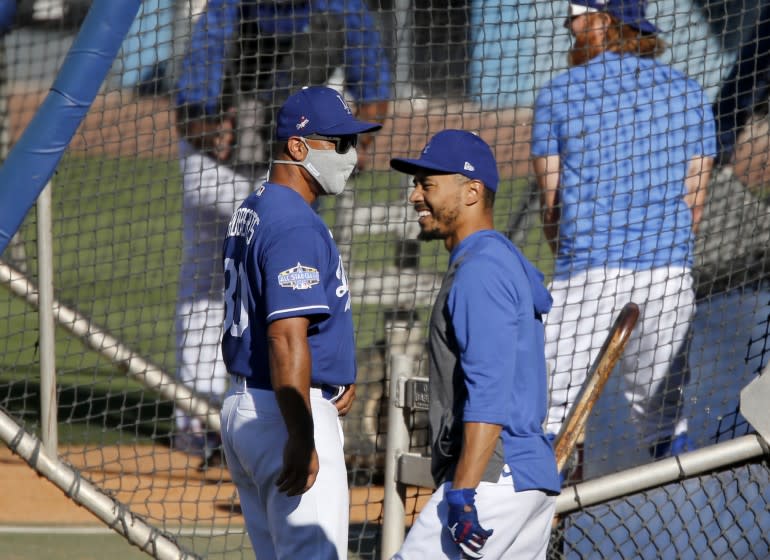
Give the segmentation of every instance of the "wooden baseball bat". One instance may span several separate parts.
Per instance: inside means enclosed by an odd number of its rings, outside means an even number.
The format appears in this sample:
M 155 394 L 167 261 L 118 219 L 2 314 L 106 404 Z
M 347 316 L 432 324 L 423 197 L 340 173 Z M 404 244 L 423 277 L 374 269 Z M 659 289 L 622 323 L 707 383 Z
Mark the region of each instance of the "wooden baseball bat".
M 630 302 L 624 306 L 613 325 L 596 359 L 589 370 L 582 387 L 556 439 L 555 450 L 558 471 L 561 472 L 580 439 L 590 414 L 599 398 L 612 370 L 621 356 L 639 317 L 639 309 L 636 303 Z

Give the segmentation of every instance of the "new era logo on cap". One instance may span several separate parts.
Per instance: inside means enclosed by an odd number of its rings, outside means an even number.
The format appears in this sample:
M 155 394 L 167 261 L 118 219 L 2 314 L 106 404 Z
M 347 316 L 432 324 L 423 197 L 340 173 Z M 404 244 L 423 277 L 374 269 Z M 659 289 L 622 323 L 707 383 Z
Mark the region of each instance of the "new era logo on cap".
M 449 129 L 437 133 L 429 142 L 422 151 L 419 159 L 394 158 L 390 162 L 392 169 L 413 175 L 422 172 L 429 174 L 433 171 L 437 174 L 451 174 L 456 173 L 482 182 L 486 188 L 492 191 L 496 191 L 498 186 L 499 178 L 495 159 L 491 149 L 477 134 L 461 130 Z

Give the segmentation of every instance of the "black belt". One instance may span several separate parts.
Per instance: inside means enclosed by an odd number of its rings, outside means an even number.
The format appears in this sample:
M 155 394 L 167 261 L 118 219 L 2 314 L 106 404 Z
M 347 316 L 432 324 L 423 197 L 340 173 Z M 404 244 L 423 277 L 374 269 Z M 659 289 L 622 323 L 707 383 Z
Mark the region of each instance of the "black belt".
M 320 390 L 324 399 L 329 400 L 335 399 L 341 395 L 343 386 L 324 383 L 311 382 L 310 387 Z M 235 375 L 233 376 L 235 383 L 241 384 L 245 378 L 246 387 L 254 389 L 273 391 L 273 388 L 269 381 L 266 381 L 259 378 L 241 376 L 239 375 Z
M 322 394 L 323 398 L 327 400 L 336 400 L 341 396 L 344 391 L 344 386 L 328 384 L 324 383 L 311 383 L 311 388 L 320 389 Z

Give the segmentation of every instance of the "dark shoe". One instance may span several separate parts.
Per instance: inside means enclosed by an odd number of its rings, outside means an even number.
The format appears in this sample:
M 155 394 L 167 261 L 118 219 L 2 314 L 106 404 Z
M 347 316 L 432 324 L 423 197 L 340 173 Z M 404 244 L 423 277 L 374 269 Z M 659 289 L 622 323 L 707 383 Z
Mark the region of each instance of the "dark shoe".
M 676 436 L 672 439 L 668 438 L 657 443 L 651 446 L 649 450 L 651 456 L 655 459 L 659 459 L 671 456 L 677 456 L 682 453 L 696 449 L 694 442 L 688 436 L 686 432 Z
M 191 456 L 198 457 L 205 457 L 207 445 L 206 437 L 202 434 L 189 431 L 181 431 L 172 435 L 172 449 L 179 451 Z
M 166 78 L 166 63 L 162 61 L 154 64 L 150 71 L 145 74 L 136 86 L 137 94 L 144 97 L 162 95 L 168 93 L 169 90 Z
M 198 466 L 197 468 L 198 472 L 205 472 L 209 469 L 223 467 L 225 464 L 224 454 L 221 446 L 213 449 L 207 450 L 209 451 Z

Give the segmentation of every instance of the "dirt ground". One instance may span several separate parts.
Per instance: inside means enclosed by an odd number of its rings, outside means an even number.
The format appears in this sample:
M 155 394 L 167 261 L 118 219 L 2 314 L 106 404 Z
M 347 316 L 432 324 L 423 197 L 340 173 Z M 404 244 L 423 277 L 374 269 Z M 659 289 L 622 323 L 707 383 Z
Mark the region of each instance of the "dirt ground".
M 197 461 L 184 454 L 159 446 L 114 446 L 99 448 L 60 448 L 60 456 L 73 465 L 86 477 L 129 507 L 132 512 L 153 521 L 164 520 L 170 526 L 243 526 L 235 488 L 225 468 L 211 468 L 204 475 L 196 470 Z M 2 446 L 0 453 L 0 525 L 101 525 L 101 521 L 86 509 L 68 498 L 62 490 L 32 469 L 23 459 Z M 383 487 L 367 487 L 351 488 L 351 523 L 380 523 L 382 518 Z M 406 511 L 416 513 L 429 498 L 429 490 L 411 488 L 407 490 Z M 409 514 L 407 524 L 414 519 Z
M 109 492 L 118 500 L 128 505 L 134 513 L 153 519 L 184 520 L 191 523 L 196 519 L 210 519 L 213 524 L 225 524 L 240 516 L 236 509 L 233 514 L 231 506 L 236 503 L 234 487 L 224 469 L 210 469 L 204 476 L 195 470 L 196 463 L 182 453 L 173 452 L 161 447 L 116 446 L 95 449 L 61 448 L 60 455 L 80 470 L 82 474 Z M 0 495 L 10 507 L 0 508 L 0 524 L 75 524 L 80 525 L 101 524 L 100 520 L 66 496 L 64 492 L 44 477 L 39 475 L 22 459 L 4 447 L 0 452 Z

